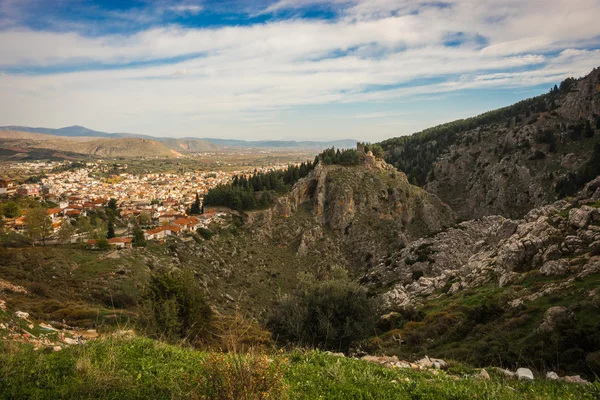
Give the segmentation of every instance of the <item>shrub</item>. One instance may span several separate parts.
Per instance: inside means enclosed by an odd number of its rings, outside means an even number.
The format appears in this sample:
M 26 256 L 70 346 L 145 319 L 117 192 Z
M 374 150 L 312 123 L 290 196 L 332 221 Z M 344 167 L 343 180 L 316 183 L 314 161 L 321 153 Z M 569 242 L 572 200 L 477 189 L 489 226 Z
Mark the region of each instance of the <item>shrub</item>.
M 203 363 L 205 374 L 204 380 L 198 379 L 206 396 L 201 397 L 214 400 L 228 400 L 233 399 L 248 400 L 271 399 L 284 399 L 288 398 L 286 385 L 284 379 L 283 366 L 282 362 L 278 357 L 271 360 L 265 355 L 251 353 L 247 354 L 236 354 L 210 353 Z
M 48 293 L 48 286 L 45 284 L 41 282 L 33 282 L 29 287 L 30 292 L 41 297 L 47 297 Z
M 213 232 L 207 228 L 199 227 L 196 232 L 204 239 L 206 240 L 210 240 L 212 238 L 213 234 Z
M 375 333 L 375 326 L 377 318 L 376 308 L 373 299 L 368 298 L 365 290 L 355 283 L 346 279 L 328 280 L 316 283 L 309 283 L 307 289 L 293 296 L 283 299 L 270 318 L 268 324 L 277 339 L 284 342 L 294 342 L 303 345 L 314 346 L 325 349 L 347 351 L 352 343 Z
M 201 291 L 196 284 L 193 274 L 188 271 L 174 271 L 160 270 L 153 275 L 142 296 L 139 325 L 150 336 L 156 338 L 161 337 L 171 341 L 180 339 L 195 340 L 205 333 L 206 328 L 212 316 L 212 312 Z
M 251 349 L 263 348 L 272 344 L 271 339 L 271 333 L 262 328 L 259 324 L 236 313 L 235 315 L 224 315 L 213 318 L 210 328 L 211 338 L 208 344 L 213 348 L 217 348 L 223 351 L 230 352 L 248 351 Z

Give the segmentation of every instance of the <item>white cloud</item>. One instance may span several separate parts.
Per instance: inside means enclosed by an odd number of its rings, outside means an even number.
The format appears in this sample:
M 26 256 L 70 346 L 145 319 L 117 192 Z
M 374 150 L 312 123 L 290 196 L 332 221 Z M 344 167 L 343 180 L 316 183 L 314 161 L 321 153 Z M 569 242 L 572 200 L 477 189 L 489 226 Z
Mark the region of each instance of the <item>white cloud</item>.
M 600 0 L 579 0 L 576 5 L 566 0 L 547 0 L 541 8 L 538 3 L 512 0 L 453 0 L 449 7 L 423 6 L 422 2 L 404 0 L 340 1 L 342 17 L 333 21 L 303 20 L 280 20 L 252 26 L 233 26 L 210 29 L 191 29 L 175 26 L 148 29 L 132 35 L 83 36 L 76 33 L 39 32 L 15 27 L 0 32 L 0 69 L 68 68 L 76 72 L 28 75 L 0 74 L 0 124 L 69 125 L 74 116 L 94 128 L 118 131 L 129 130 L 163 134 L 171 132 L 179 136 L 198 134 L 197 125 L 220 129 L 225 126 L 240 132 L 252 125 L 255 132 L 261 126 L 280 126 L 282 111 L 309 106 L 363 102 L 385 102 L 395 99 L 444 93 L 467 89 L 524 87 L 557 82 L 567 76 L 581 76 L 599 64 L 600 53 L 585 49 L 589 45 L 599 46 L 600 26 L 592 21 L 600 20 Z M 76 71 L 82 66 L 142 63 L 138 66 L 92 71 Z M 385 119 L 389 110 L 355 114 L 353 120 Z M 466 42 L 453 48 L 443 44 L 448 35 L 461 31 Z M 299 2 L 282 0 L 271 11 L 299 6 Z M 201 5 L 185 3 L 178 12 L 201 12 Z M 184 61 L 159 65 L 155 61 L 182 56 Z M 486 44 L 470 38 L 485 37 Z M 346 136 L 341 129 L 336 136 Z
M 173 6 L 167 8 L 170 10 L 176 12 L 180 14 L 189 14 L 196 15 L 200 13 L 203 9 L 203 7 L 197 4 L 179 4 L 181 5 L 177 5 Z

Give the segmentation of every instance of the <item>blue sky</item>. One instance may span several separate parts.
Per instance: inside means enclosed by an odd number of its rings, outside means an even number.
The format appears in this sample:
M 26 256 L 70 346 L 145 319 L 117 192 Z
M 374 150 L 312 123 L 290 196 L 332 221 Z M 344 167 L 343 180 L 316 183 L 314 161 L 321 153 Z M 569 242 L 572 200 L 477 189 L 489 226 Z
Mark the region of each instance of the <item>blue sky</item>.
M 330 139 L 353 138 L 370 141 L 405 135 L 442 122 L 467 117 L 548 91 L 551 86 L 569 76 L 581 77 L 600 64 L 600 0 L 445 0 L 140 0 L 128 1 L 56 0 L 0 0 L 0 125 L 60 127 L 76 124 L 109 132 L 129 132 L 178 137 L 189 136 L 251 139 Z

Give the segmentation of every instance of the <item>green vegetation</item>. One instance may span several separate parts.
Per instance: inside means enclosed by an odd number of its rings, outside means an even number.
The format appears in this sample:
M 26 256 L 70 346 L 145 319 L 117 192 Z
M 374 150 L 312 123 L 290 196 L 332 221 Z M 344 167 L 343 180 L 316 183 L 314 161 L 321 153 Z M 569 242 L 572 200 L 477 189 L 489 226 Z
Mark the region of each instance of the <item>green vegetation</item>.
M 592 380 L 600 374 L 597 361 L 597 352 L 600 347 L 600 300 L 597 295 L 591 296 L 590 291 L 600 283 L 600 275 L 595 275 L 574 281 L 568 288 L 513 307 L 506 305 L 510 300 L 538 292 L 546 285 L 564 283 L 568 277 L 546 277 L 533 270 L 521 281 L 512 286 L 502 287 L 491 285 L 469 290 L 453 295 L 436 294 L 427 299 L 426 305 L 416 310 L 402 311 L 388 329 L 387 333 L 369 342 L 373 350 L 383 348 L 389 353 L 405 357 L 415 354 L 435 354 L 439 357 L 459 360 L 476 366 L 499 365 L 509 368 L 525 365 L 541 371 L 552 370 L 562 373 L 577 373 Z M 566 306 L 574 317 L 560 322 L 550 331 L 542 331 L 538 329 L 543 320 L 545 311 L 552 306 Z M 398 335 L 406 342 L 400 345 L 392 339 Z
M 560 89 L 552 89 L 549 93 L 522 101 L 510 106 L 487 112 L 475 117 L 455 121 L 433 127 L 411 135 L 388 139 L 380 143 L 386 153 L 386 161 L 406 173 L 410 180 L 421 186 L 426 183 L 433 171 L 433 165 L 437 158 L 442 154 L 452 145 L 462 140 L 464 132 L 493 124 L 500 124 L 509 122 L 513 119 L 521 119 L 526 118 L 533 114 L 554 110 L 557 106 L 557 98 L 569 92 L 575 81 L 572 77 L 561 83 Z
M 391 369 L 358 360 L 334 357 L 320 352 L 263 354 L 228 354 L 200 352 L 141 338 L 120 339 L 112 338 L 90 342 L 83 346 L 75 346 L 56 353 L 35 351 L 30 347 L 2 341 L 0 355 L 0 398 L 5 399 L 200 399 L 290 399 L 295 400 L 334 399 L 400 399 L 467 399 L 480 398 L 516 400 L 521 399 L 596 399 L 600 393 L 600 385 L 582 386 L 539 380 L 533 382 L 507 381 L 494 374 L 489 382 L 466 376 L 458 379 L 443 372 L 436 374 L 403 369 Z
M 209 190 L 205 195 L 203 204 L 207 206 L 224 206 L 239 211 L 252 210 L 252 209 L 268 207 L 272 204 L 275 196 L 289 191 L 294 184 L 300 179 L 308 175 L 315 165 L 309 162 L 304 162 L 297 166 L 291 165 L 285 170 L 278 170 L 265 173 L 257 172 L 248 177 L 243 175 L 239 176 L 235 176 L 231 184 L 220 185 Z
M 268 325 L 276 338 L 281 341 L 339 351 L 347 351 L 352 343 L 373 334 L 377 317 L 377 312 L 374 300 L 367 297 L 366 290 L 350 280 L 345 276 L 318 282 L 313 279 L 307 281 L 296 295 L 284 298 L 271 317 Z
M 343 149 L 343 150 L 332 148 L 324 150 L 323 152 L 318 155 L 318 157 L 324 164 L 328 165 L 332 164 L 349 165 L 358 165 L 360 162 L 360 158 L 357 150 L 353 149 Z
M 212 312 L 204 297 L 202 291 L 198 288 L 191 271 L 175 271 L 159 270 L 152 275 L 146 287 L 142 297 L 139 321 L 141 327 L 148 336 L 156 338 L 164 338 L 171 341 L 175 341 L 184 339 L 193 342 L 200 338 L 205 332 L 212 316 Z

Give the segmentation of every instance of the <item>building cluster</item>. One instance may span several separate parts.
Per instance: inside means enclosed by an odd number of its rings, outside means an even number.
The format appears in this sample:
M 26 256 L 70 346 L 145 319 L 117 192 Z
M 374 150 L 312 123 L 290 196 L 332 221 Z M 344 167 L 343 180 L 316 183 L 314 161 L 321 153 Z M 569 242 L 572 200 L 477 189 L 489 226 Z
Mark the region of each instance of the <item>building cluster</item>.
M 31 196 L 55 203 L 58 207 L 47 209 L 48 215 L 52 221 L 54 233 L 58 232 L 62 223 L 76 220 L 92 211 L 106 207 L 110 199 L 116 199 L 121 220 L 130 225 L 135 221 L 146 229 L 144 235 L 147 240 L 161 240 L 168 236 L 177 235 L 196 230 L 201 227 L 206 228 L 210 223 L 222 221 L 225 214 L 214 210 L 207 210 L 200 216 L 188 216 L 187 211 L 198 195 L 200 200 L 207 191 L 220 184 L 228 184 L 236 175 L 285 169 L 288 165 L 282 165 L 227 172 L 223 171 L 214 171 L 198 173 L 189 172 L 184 174 L 152 173 L 139 176 L 126 173 L 122 173 L 103 178 L 96 177 L 99 166 L 89 164 L 84 168 L 52 173 L 41 179 L 39 183 L 18 185 L 6 179 L 0 179 L 0 195 L 9 196 Z M 17 231 L 26 229 L 26 219 L 23 215 L 7 221 L 7 226 Z M 109 244 L 119 247 L 130 247 L 132 242 L 130 237 L 117 237 L 109 240 Z M 75 233 L 72 238 L 73 242 L 83 240 L 83 236 Z M 92 247 L 98 243 L 93 238 L 87 241 Z

